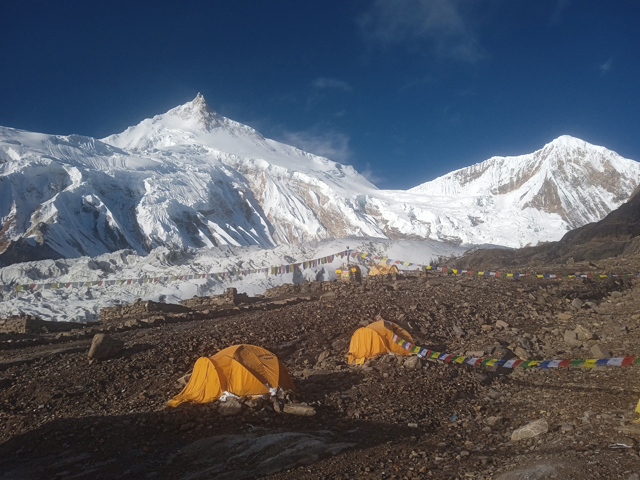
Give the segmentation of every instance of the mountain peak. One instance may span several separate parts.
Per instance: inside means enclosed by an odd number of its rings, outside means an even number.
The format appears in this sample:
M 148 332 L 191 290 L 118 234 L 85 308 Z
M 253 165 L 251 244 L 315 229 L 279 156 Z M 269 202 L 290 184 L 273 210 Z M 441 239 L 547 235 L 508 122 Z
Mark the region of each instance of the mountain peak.
M 191 107 L 195 110 L 201 111 L 205 111 L 209 112 L 212 111 L 208 105 L 207 104 L 203 95 L 199 92 L 198 93 L 195 98 L 190 102 L 186 102 L 188 103 L 184 105 L 191 105 Z
M 592 147 L 594 146 L 585 141 L 576 137 L 568 135 L 562 135 L 555 139 L 545 146 L 546 147 L 574 148 L 579 147 L 586 148 L 590 146 Z
M 194 120 L 202 126 L 207 131 L 211 130 L 217 123 L 217 114 L 207 104 L 203 95 L 199 91 L 197 95 L 193 100 L 170 110 L 167 113 L 185 120 Z

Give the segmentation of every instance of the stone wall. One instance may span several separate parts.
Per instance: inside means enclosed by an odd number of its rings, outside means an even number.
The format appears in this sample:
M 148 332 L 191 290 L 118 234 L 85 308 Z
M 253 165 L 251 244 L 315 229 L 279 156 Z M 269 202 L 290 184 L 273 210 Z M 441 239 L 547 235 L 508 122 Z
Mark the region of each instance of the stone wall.
M 188 313 L 190 309 L 182 305 L 169 304 L 150 301 L 137 301 L 132 304 L 124 305 L 118 305 L 111 307 L 102 308 L 99 315 L 99 320 L 106 323 L 134 317 L 139 318 L 144 318 L 163 313 Z
M 68 331 L 75 329 L 84 328 L 82 324 L 70 322 L 60 322 L 44 321 L 37 317 L 29 315 L 19 315 L 0 320 L 0 333 L 19 333 L 34 334 L 58 332 Z
M 298 284 L 284 284 L 267 289 L 264 293 L 264 297 L 271 298 L 278 298 L 295 296 L 300 295 L 305 295 L 322 292 L 327 290 L 330 288 L 331 282 L 323 282 L 315 281 L 313 282 L 306 282 Z
M 261 300 L 261 297 L 251 297 L 244 293 L 238 293 L 236 288 L 228 288 L 224 294 L 205 297 L 193 297 L 193 298 L 180 301 L 180 305 L 187 307 L 194 310 L 198 310 L 214 308 L 218 306 L 236 306 L 244 303 L 245 304 L 254 303 Z

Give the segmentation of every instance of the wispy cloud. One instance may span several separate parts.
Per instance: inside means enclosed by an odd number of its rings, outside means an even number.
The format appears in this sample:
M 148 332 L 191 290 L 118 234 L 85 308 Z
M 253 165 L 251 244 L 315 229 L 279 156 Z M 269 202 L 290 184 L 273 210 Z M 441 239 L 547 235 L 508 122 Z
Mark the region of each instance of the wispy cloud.
M 606 74 L 612 69 L 613 65 L 613 58 L 609 58 L 605 63 L 599 64 L 599 68 L 602 75 Z
M 367 162 L 363 171 L 358 172 L 363 176 L 370 182 L 375 185 L 376 185 L 384 179 L 382 176 L 377 174 L 371 166 L 369 162 Z
M 350 138 L 343 133 L 330 130 L 323 131 L 318 127 L 314 127 L 305 131 L 291 132 L 284 132 L 282 140 L 286 143 L 297 147 L 305 151 L 318 155 L 323 156 L 340 163 L 344 163 L 351 157 L 352 153 L 349 144 Z
M 352 86 L 345 81 L 333 78 L 320 77 L 314 80 L 312 84 L 314 88 L 321 89 L 335 89 L 345 91 L 352 91 Z
M 437 55 L 475 64 L 485 56 L 483 50 L 463 14 L 460 0 L 375 0 L 368 11 L 359 18 L 359 24 L 364 38 L 370 43 L 382 46 L 398 45 L 417 46 L 421 47 L 427 44 Z

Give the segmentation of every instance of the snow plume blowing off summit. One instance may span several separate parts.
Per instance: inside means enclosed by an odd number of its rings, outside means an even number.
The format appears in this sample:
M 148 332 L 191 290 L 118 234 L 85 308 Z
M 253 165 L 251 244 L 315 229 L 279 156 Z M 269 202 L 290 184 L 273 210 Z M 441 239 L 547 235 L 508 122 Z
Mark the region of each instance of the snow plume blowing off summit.
M 66 136 L 44 135 L 0 126 L 0 261 L 6 264 L 42 258 L 94 256 L 126 248 L 145 254 L 157 247 L 208 247 L 225 245 L 269 247 L 331 238 L 360 237 L 431 239 L 463 244 L 492 244 L 516 247 L 560 238 L 569 229 L 598 220 L 625 201 L 640 181 L 640 164 L 606 149 L 564 135 L 533 154 L 511 157 L 495 157 L 403 192 L 379 190 L 352 168 L 266 138 L 250 127 L 216 114 L 200 94 L 192 101 L 101 140 L 75 135 Z

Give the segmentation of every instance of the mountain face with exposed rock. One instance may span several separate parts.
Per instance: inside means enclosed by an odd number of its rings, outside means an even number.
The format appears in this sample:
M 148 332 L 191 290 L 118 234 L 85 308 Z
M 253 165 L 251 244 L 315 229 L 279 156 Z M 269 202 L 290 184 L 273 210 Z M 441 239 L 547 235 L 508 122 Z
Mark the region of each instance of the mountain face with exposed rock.
M 564 135 L 533 154 L 512 157 L 495 157 L 405 191 L 380 190 L 352 168 L 264 137 L 252 128 L 216 114 L 199 94 L 194 100 L 101 140 L 82 136 L 45 135 L 0 126 L 0 261 L 5 264 L 44 258 L 92 256 L 127 248 L 144 254 L 157 247 L 209 247 L 225 245 L 256 245 L 265 247 L 347 236 L 392 238 L 431 239 L 469 245 L 492 244 L 517 247 L 561 238 L 568 230 L 598 220 L 625 201 L 640 182 L 640 164 L 603 148 Z
M 640 254 L 640 187 L 638 187 L 629 200 L 598 222 L 590 223 L 566 233 L 559 241 L 545 243 L 537 246 L 518 249 L 479 249 L 449 263 L 454 267 L 479 269 L 521 266 L 532 266 L 551 263 L 564 264 L 569 268 L 576 262 L 592 262 L 613 257 Z
M 493 157 L 481 163 L 455 171 L 409 190 L 414 193 L 460 198 L 471 197 L 489 206 L 501 206 L 500 210 L 516 209 L 524 211 L 530 209 L 544 214 L 557 215 L 570 230 L 601 219 L 628 199 L 639 182 L 639 163 L 628 160 L 605 148 L 592 145 L 584 141 L 566 135 L 560 137 L 532 154 L 510 157 Z

